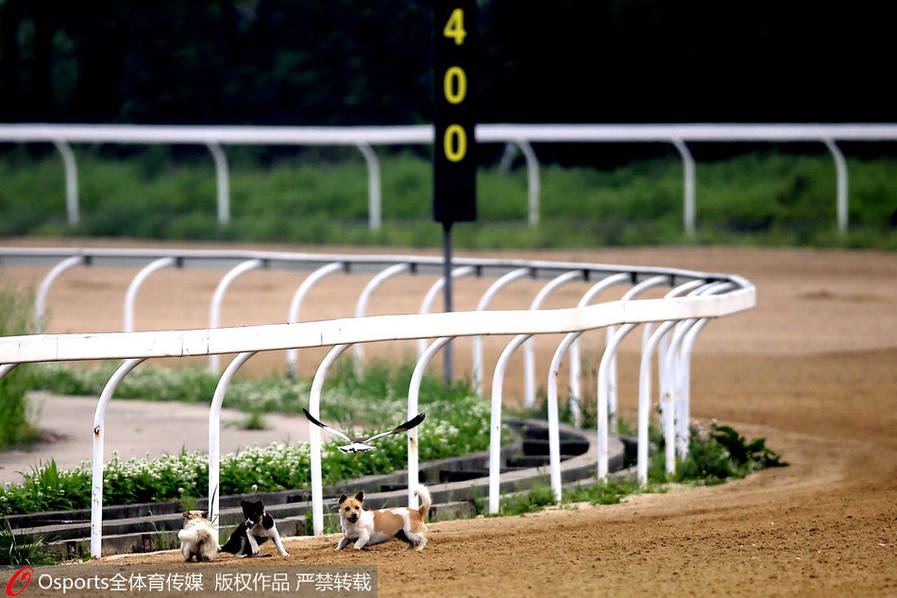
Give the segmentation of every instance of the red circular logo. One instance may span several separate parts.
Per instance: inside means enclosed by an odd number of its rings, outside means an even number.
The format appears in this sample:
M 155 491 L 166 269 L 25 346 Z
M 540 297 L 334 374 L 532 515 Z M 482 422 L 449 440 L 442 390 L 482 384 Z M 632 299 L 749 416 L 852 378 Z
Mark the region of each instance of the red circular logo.
M 10 579 L 6 587 L 6 594 L 10 597 L 15 597 L 22 593 L 28 585 L 31 579 L 32 568 L 27 566 L 18 570 Z M 16 592 L 13 591 L 13 585 L 21 578 L 22 587 Z

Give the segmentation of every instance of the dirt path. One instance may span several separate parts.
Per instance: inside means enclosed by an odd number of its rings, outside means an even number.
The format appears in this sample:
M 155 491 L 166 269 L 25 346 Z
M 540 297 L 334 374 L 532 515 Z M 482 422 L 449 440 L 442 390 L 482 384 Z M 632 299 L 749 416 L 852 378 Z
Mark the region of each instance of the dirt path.
M 371 564 L 379 566 L 380 595 L 510 596 L 713 595 L 897 596 L 897 283 L 897 255 L 868 252 L 710 248 L 654 249 L 528 253 L 545 258 L 678 266 L 737 273 L 751 279 L 759 289 L 759 307 L 752 312 L 711 323 L 697 344 L 693 367 L 693 417 L 731 423 L 747 436 L 762 436 L 792 464 L 788 468 L 765 471 L 733 484 L 638 497 L 623 505 L 578 508 L 531 516 L 431 524 L 431 542 L 422 553 L 404 553 L 397 542 L 362 552 L 333 552 L 334 538 L 289 541 L 290 559 L 265 559 L 265 564 Z M 127 285 L 124 272 L 84 271 L 61 279 L 50 300 L 56 330 L 115 329 L 121 313 L 98 315 L 93 307 L 100 296 L 115 304 Z M 179 289 L 176 307 L 169 289 L 184 273 L 162 273 L 148 283 L 138 308 L 138 324 L 202 326 L 205 307 L 218 275 L 202 278 L 201 290 Z M 252 273 L 235 285 L 223 312 L 235 324 L 238 309 L 245 306 L 249 324 L 285 308 L 301 274 Z M 335 298 L 345 292 L 353 301 L 364 282 L 348 279 L 313 290 L 308 319 L 351 313 L 352 305 L 337 305 Z M 413 279 L 401 279 L 385 289 L 373 311 L 415 311 L 423 291 Z M 635 361 L 631 345 L 621 362 L 621 406 L 630 413 L 635 407 Z M 497 306 L 523 307 L 535 288 L 521 281 Z M 19 284 L 37 280 L 44 270 L 10 269 L 2 276 Z M 459 303 L 474 304 L 483 281 L 459 284 Z M 571 285 L 552 299 L 551 305 L 573 304 L 584 288 Z M 134 557 L 126 562 L 176 562 L 175 554 Z M 257 371 L 280 367 L 280 357 L 272 355 L 254 365 Z M 538 346 L 543 367 L 553 343 L 543 338 Z M 495 355 L 501 344 L 486 345 Z

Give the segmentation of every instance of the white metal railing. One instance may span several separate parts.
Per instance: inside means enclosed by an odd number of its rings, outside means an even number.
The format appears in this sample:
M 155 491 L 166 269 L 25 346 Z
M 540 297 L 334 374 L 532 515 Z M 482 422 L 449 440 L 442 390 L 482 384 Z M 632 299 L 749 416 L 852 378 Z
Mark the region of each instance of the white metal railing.
M 555 333 L 575 334 L 619 324 L 621 332 L 640 323 L 665 322 L 654 336 L 659 337 L 678 322 L 684 323 L 677 342 L 671 343 L 667 352 L 678 352 L 678 359 L 666 359 L 666 368 L 678 368 L 677 384 L 665 386 L 664 404 L 669 406 L 669 413 L 689 413 L 679 402 L 687 401 L 687 369 L 695 336 L 709 319 L 752 308 L 755 303 L 755 288 L 739 276 L 669 269 L 578 264 L 577 271 L 600 282 L 582 299 L 587 302 L 602 288 L 626 280 L 636 284 L 621 300 L 566 309 L 503 310 L 357 317 L 311 322 L 197 330 L 177 330 L 91 334 L 40 334 L 0 338 L 0 378 L 19 363 L 95 359 L 126 359 L 105 386 L 94 417 L 94 435 L 91 551 L 96 557 L 101 553 L 104 411 L 119 382 L 143 360 L 156 357 L 178 357 L 238 353 L 221 376 L 212 401 L 209 424 L 209 493 L 210 517 L 218 514 L 219 411 L 231 377 L 255 352 L 328 346 L 333 347 L 316 372 L 309 399 L 309 411 L 318 416 L 321 392 L 328 367 L 350 345 L 363 342 L 435 339 L 417 363 L 408 395 L 408 413 L 417 412 L 418 385 L 430 359 L 450 338 L 485 335 L 514 335 L 497 362 L 493 375 L 490 445 L 490 509 L 497 509 L 499 483 L 498 458 L 503 378 L 508 359 L 515 349 L 532 335 Z M 471 260 L 469 266 L 494 276 L 528 267 L 536 278 L 574 270 L 571 263 Z M 313 527 L 316 534 L 322 530 L 323 502 L 321 494 L 320 433 L 311 425 Z M 554 494 L 561 495 L 557 392 L 549 392 L 550 475 Z M 601 402 L 601 372 L 606 370 L 607 354 L 616 350 L 617 344 L 608 344 L 599 369 L 599 449 L 597 468 L 600 475 L 607 472 L 607 404 Z M 411 256 L 342 256 L 337 262 L 349 268 L 362 264 L 392 267 Z M 638 292 L 655 285 L 676 285 L 667 298 L 634 300 Z M 409 487 L 416 483 L 417 433 L 409 435 Z M 236 252 L 227 260 L 213 251 L 219 268 L 261 257 L 250 252 Z M 676 420 L 664 430 L 677 435 L 671 445 L 681 446 L 688 427 Z M 101 255 L 82 249 L 87 264 L 113 260 L 114 253 Z M 302 263 L 305 268 L 335 261 L 329 254 Z M 648 440 L 639 417 L 639 455 Z M 183 253 L 176 258 L 177 264 L 202 258 L 194 253 L 188 258 Z M 410 270 L 434 267 L 426 258 Z M 264 260 L 269 267 L 280 262 L 269 254 Z M 694 287 L 708 291 L 678 296 Z M 0 248 L 0 261 L 10 257 L 5 248 Z M 553 366 L 548 379 L 556 375 L 557 368 Z M 159 259 L 159 255 L 145 256 L 141 259 Z M 644 478 L 639 460 L 639 480 Z M 600 450 L 603 435 L 605 451 Z M 45 257 L 53 251 L 42 250 Z M 69 259 L 56 253 L 55 258 Z
M 6 124 L 0 124 L 0 142 L 53 143 L 63 158 L 66 176 L 66 201 L 69 224 L 76 225 L 79 219 L 77 165 L 70 143 L 172 144 L 206 145 L 212 155 L 216 165 L 218 218 L 222 224 L 230 219 L 228 168 L 222 145 L 289 145 L 356 146 L 365 158 L 368 170 L 369 227 L 377 231 L 382 223 L 379 163 L 373 145 L 432 144 L 434 135 L 432 125 L 349 127 L 287 127 L 138 125 Z M 848 224 L 848 173 L 845 161 L 836 141 L 897 141 L 897 124 L 743 124 L 721 123 L 717 124 L 533 124 L 479 124 L 474 131 L 478 142 L 511 144 L 524 152 L 528 173 L 528 223 L 535 227 L 539 221 L 539 165 L 532 143 L 582 143 L 647 142 L 672 144 L 683 159 L 683 226 L 688 233 L 694 231 L 696 214 L 696 172 L 694 160 L 686 144 L 690 142 L 818 142 L 825 145 L 835 161 L 837 222 L 839 230 L 846 231 Z
M 256 268 L 314 270 L 299 286 L 291 301 L 287 322 L 297 322 L 303 299 L 324 277 L 336 272 L 377 271 L 358 299 L 355 316 L 363 316 L 372 292 L 386 279 L 399 274 L 435 273 L 441 266 L 441 259 L 410 256 L 355 256 L 335 254 L 309 254 L 255 251 L 46 248 L 0 247 L 0 264 L 41 264 L 54 260 L 59 260 L 44 278 L 37 293 L 34 318 L 36 331 L 41 331 L 47 298 L 54 282 L 66 271 L 76 266 L 143 266 L 129 285 L 123 308 L 123 331 L 133 331 L 137 295 L 143 283 L 154 272 L 163 268 L 230 268 L 220 280 L 212 297 L 209 310 L 209 328 L 218 328 L 222 304 L 229 286 L 242 274 Z M 656 274 L 662 270 L 593 264 L 535 261 L 466 259 L 460 258 L 452 277 L 473 275 L 478 276 L 502 274 L 481 297 L 477 309 L 485 309 L 494 296 L 508 283 L 525 276 L 533 278 L 552 278 L 537 294 L 530 305 L 531 309 L 539 308 L 548 295 L 562 284 L 591 277 L 618 274 L 613 284 L 622 284 L 634 275 Z M 535 370 L 532 342 L 525 345 L 525 404 L 531 407 L 535 399 Z M 473 337 L 472 376 L 477 391 L 481 392 L 482 370 L 482 346 L 480 337 Z M 569 364 L 572 396 L 580 395 L 580 368 L 578 344 L 574 343 Z M 445 281 L 440 277 L 428 290 L 421 304 L 420 313 L 427 313 Z M 615 362 L 611 362 L 609 385 L 612 418 L 615 411 Z M 297 352 L 291 349 L 286 355 L 288 374 L 293 375 L 297 367 Z M 219 371 L 220 356 L 212 354 L 209 358 L 209 370 L 214 373 Z M 699 273 L 682 270 L 662 269 L 680 277 L 696 277 Z M 355 365 L 359 368 L 363 358 L 363 348 L 355 345 Z M 422 354 L 425 344 L 422 340 L 418 342 L 418 355 Z

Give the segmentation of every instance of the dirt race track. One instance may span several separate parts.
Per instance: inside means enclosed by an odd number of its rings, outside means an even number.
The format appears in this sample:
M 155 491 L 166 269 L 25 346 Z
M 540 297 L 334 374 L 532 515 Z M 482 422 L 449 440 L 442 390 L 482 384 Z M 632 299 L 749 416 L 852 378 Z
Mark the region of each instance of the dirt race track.
M 430 543 L 423 552 L 402 552 L 399 541 L 362 551 L 333 552 L 335 537 L 288 541 L 291 557 L 263 559 L 262 564 L 369 564 L 379 566 L 380 596 L 625 596 L 682 595 L 723 596 L 897 596 L 897 255 L 868 252 L 718 248 L 667 248 L 505 254 L 568 260 L 673 266 L 741 274 L 758 285 L 758 308 L 711 324 L 697 343 L 692 372 L 693 418 L 705 421 L 714 417 L 750 437 L 763 436 L 791 465 L 717 487 L 675 490 L 666 494 L 641 496 L 617 506 L 588 506 L 521 517 L 430 524 Z M 120 324 L 118 312 L 100 315 L 96 306 L 120 301 L 132 272 L 87 271 L 66 273 L 51 295 L 52 330 L 114 329 Z M 171 287 L 186 274 L 161 271 L 140 295 L 138 326 L 204 326 L 204 310 L 218 277 L 198 272 L 200 288 Z M 283 320 L 291 292 L 303 274 L 252 273 L 235 285 L 223 312 L 235 325 L 238 304 L 246 307 L 246 323 Z M 316 289 L 319 307 L 309 306 L 308 319 L 348 314 L 364 280 Z M 390 309 L 414 311 L 423 293 L 421 284 L 405 279 L 391 283 L 374 312 Z M 621 363 L 621 409 L 635 410 L 635 353 L 631 344 Z M 178 563 L 174 552 L 111 561 L 117 565 Z M 2 277 L 23 284 L 38 280 L 45 269 L 9 268 Z M 460 308 L 472 304 L 486 283 L 457 284 Z M 502 307 L 524 307 L 534 288 L 521 283 L 519 295 L 509 292 Z M 548 306 L 571 305 L 584 288 L 579 285 Z M 555 344 L 546 340 L 538 348 L 543 369 Z M 274 368 L 279 356 L 255 365 L 256 369 Z M 334 301 L 341 291 L 351 298 L 348 306 Z M 194 314 L 184 307 L 194 300 L 203 307 Z M 456 363 L 467 363 L 461 348 Z M 92 565 L 78 565 L 87 575 Z M 226 558 L 211 566 L 228 566 Z

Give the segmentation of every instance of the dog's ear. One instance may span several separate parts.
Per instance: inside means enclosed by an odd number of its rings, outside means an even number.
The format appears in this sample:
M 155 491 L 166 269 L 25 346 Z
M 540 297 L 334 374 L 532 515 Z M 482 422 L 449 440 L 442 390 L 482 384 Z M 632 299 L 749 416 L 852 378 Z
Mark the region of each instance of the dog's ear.
M 341 494 L 338 503 L 341 504 L 348 499 L 346 498 L 348 498 L 346 494 Z
M 201 514 L 202 517 L 207 519 L 208 517 L 208 513 L 207 511 L 203 511 Z
M 364 492 L 365 491 L 361 490 L 356 493 L 355 498 L 357 501 L 362 502 L 364 501 Z
M 190 511 L 184 511 L 182 514 L 182 515 L 184 519 L 189 519 L 191 515 L 190 516 Z
M 252 504 L 245 500 L 241 500 L 241 507 L 246 507 L 250 505 L 250 504 Z

